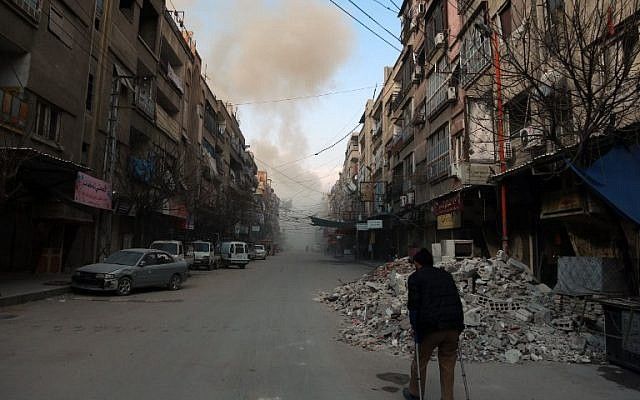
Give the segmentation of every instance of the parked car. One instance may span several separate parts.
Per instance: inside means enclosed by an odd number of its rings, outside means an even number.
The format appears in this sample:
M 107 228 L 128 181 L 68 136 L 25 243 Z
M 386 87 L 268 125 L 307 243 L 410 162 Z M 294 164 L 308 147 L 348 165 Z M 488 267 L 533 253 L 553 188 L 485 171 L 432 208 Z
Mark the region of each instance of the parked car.
M 264 245 L 257 244 L 255 245 L 254 246 L 254 259 L 259 259 L 266 260 L 267 254 L 267 252 L 264 246 Z
M 184 245 L 181 241 L 173 240 L 159 240 L 151 243 L 150 248 L 164 251 L 170 254 L 177 260 L 182 260 L 186 262 L 189 268 L 193 265 L 194 259 L 193 252 L 187 252 Z
M 194 256 L 193 268 L 204 268 L 208 270 L 215 269 L 219 268 L 221 263 L 221 258 L 219 254 L 215 251 L 215 247 L 211 242 L 201 241 L 193 241 L 192 244 Z
M 129 295 L 132 289 L 150 286 L 165 286 L 172 290 L 179 290 L 183 282 L 187 279 L 188 267 L 184 260 L 177 260 L 168 252 L 152 249 L 125 249 L 113 253 L 102 262 L 81 267 L 77 269 L 72 277 L 72 288 L 96 291 L 113 291 L 122 296 Z
M 228 267 L 232 265 L 236 265 L 243 269 L 244 269 L 249 262 L 248 245 L 244 242 L 232 241 L 230 242 L 223 242 L 221 246 L 221 250 L 222 266 Z

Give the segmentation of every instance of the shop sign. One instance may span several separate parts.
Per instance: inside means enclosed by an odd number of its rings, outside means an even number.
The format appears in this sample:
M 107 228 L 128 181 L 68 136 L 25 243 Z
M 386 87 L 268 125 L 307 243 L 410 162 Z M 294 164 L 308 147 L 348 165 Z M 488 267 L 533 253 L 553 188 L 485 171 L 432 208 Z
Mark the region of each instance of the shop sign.
M 585 204 L 583 196 L 581 196 L 579 192 L 575 191 L 573 192 L 559 192 L 551 193 L 543 197 L 541 211 L 541 219 L 572 215 L 581 214 L 585 213 Z
M 356 226 L 358 231 L 368 231 L 369 229 L 368 223 L 357 223 Z
M 438 216 L 452 213 L 456 211 L 462 211 L 463 207 L 462 201 L 460 193 L 454 194 L 454 196 L 447 198 L 434 201 L 434 203 L 432 207 L 432 211 L 434 215 Z
M 260 228 L 262 228 L 258 225 L 252 225 L 251 230 L 253 232 L 260 232 Z
M 369 220 L 367 221 L 368 229 L 383 229 L 383 221 L 381 220 Z
M 171 216 L 186 220 L 188 218 L 188 214 L 187 209 L 185 204 L 175 200 L 171 199 L 167 199 L 163 201 L 161 212 L 162 214 Z
M 454 212 L 443 214 L 437 216 L 437 229 L 439 230 L 452 229 L 456 229 L 462 227 L 462 220 L 460 211 L 454 211 Z
M 96 208 L 108 210 L 112 210 L 112 195 L 111 184 L 78 171 L 75 186 L 74 201 L 81 204 Z

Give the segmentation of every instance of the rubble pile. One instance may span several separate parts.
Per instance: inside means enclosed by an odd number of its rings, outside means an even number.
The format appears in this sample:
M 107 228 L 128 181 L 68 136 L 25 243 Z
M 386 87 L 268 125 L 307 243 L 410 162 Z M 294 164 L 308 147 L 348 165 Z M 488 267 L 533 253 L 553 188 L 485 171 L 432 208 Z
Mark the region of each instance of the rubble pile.
M 457 283 L 462 298 L 466 328 L 462 337 L 461 347 L 464 359 L 476 361 L 505 361 L 513 364 L 522 361 L 551 361 L 585 363 L 603 361 L 603 342 L 602 336 L 586 333 L 584 321 L 600 323 L 602 319 L 602 310 L 594 305 L 557 296 L 545 284 L 537 284 L 526 271 L 524 265 L 514 260 L 504 260 L 499 253 L 497 258 L 487 259 L 474 258 L 461 260 L 449 259 L 436 265 L 451 273 Z M 406 306 L 407 300 L 406 280 L 414 269 L 408 259 L 404 258 L 383 265 L 356 281 L 338 287 L 331 293 L 321 293 L 317 300 L 327 303 L 346 317 L 346 325 L 340 332 L 339 340 L 373 351 L 387 351 L 397 355 L 411 355 L 413 340 Z

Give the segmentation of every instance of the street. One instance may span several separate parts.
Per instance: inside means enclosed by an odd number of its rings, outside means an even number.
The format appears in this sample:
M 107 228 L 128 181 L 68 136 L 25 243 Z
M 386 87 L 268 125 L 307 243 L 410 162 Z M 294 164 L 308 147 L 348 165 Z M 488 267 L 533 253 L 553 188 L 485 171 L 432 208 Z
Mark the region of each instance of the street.
M 264 399 L 402 399 L 401 389 L 407 382 L 408 361 L 379 353 L 366 352 L 335 340 L 342 318 L 313 299 L 318 290 L 329 290 L 344 281 L 356 279 L 372 267 L 341 262 L 312 253 L 284 253 L 266 260 L 251 262 L 245 270 L 235 269 L 195 272 L 180 291 L 152 290 L 139 291 L 128 297 L 82 294 L 71 294 L 46 300 L 0 309 L 0 391 L 2 398 L 14 400 L 63 399 Z M 467 364 L 472 399 L 638 399 L 640 387 L 638 376 L 612 366 L 588 366 L 540 363 L 519 365 L 493 364 Z M 439 392 L 436 363 L 432 363 L 429 370 L 428 399 L 438 398 Z M 459 372 L 456 376 L 456 398 L 465 398 Z

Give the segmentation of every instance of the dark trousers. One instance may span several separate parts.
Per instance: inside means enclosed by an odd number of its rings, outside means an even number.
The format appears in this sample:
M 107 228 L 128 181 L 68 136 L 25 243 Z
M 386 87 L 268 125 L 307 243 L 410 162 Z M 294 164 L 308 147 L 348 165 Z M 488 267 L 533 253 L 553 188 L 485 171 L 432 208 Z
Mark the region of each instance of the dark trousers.
M 420 373 L 422 392 L 424 396 L 425 389 L 427 365 L 434 350 L 438 348 L 438 357 L 440 377 L 441 397 L 442 400 L 453 400 L 454 373 L 460 332 L 456 330 L 448 330 L 446 331 L 440 331 L 427 334 L 419 345 Z M 411 370 L 411 376 L 409 390 L 413 396 L 419 396 L 417 371 L 418 369 L 416 358 L 414 354 Z

